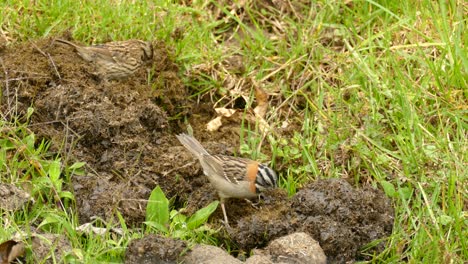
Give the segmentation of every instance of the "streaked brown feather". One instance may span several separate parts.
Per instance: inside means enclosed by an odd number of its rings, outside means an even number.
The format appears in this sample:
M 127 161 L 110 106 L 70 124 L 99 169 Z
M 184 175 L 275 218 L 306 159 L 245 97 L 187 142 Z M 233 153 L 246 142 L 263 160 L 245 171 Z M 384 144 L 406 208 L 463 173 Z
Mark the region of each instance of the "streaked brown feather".
M 151 62 L 153 54 L 153 48 L 151 43 L 138 40 L 132 40 L 112 42 L 98 45 L 88 46 L 81 46 L 65 40 L 57 39 L 57 41 L 74 47 L 80 57 L 89 62 L 95 65 L 95 74 L 104 79 L 110 80 L 119 79 L 123 79 L 133 74 L 142 66 Z

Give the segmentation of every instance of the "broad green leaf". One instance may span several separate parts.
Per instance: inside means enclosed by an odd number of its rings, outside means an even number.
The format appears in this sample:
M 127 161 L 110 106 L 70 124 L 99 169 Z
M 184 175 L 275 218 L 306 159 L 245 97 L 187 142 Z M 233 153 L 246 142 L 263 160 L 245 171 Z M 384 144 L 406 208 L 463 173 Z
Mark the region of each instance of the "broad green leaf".
M 57 191 L 61 193 L 62 189 L 62 181 L 60 180 L 56 180 L 58 181 L 54 181 L 52 182 L 54 187 Z
M 441 215 L 437 217 L 438 222 L 443 225 L 445 226 L 446 225 L 451 224 L 454 220 L 451 216 L 445 215 Z
M 165 227 L 167 226 L 165 226 L 153 221 L 145 221 L 144 224 L 145 224 L 149 227 L 153 228 L 162 232 L 166 234 L 169 233 L 168 229 Z
M 27 112 L 27 116 L 26 114 L 28 121 L 34 112 L 34 108 L 30 107 L 28 107 Z
M 387 181 L 381 181 L 380 184 L 381 184 L 384 191 L 388 197 L 395 197 L 396 193 L 395 186 L 394 188 L 393 184 Z
M 176 210 L 174 209 L 170 211 L 170 219 L 172 219 L 178 214 L 180 213 Z
M 72 170 L 81 168 L 87 163 L 83 162 L 77 162 L 73 164 L 68 168 Z
M 121 227 L 125 234 L 126 233 L 128 232 L 128 228 L 126 224 L 126 222 L 122 215 L 119 211 L 116 211 L 116 214 L 119 221 Z
M 219 203 L 219 201 L 214 201 L 207 206 L 199 210 L 191 216 L 187 222 L 187 228 L 191 230 L 195 229 L 206 222 L 211 214 L 215 211 Z
M 165 195 L 158 185 L 152 192 L 149 198 L 148 203 L 146 209 L 146 221 L 151 222 L 155 222 L 161 225 L 166 226 L 169 221 L 169 202 Z
M 60 167 L 61 165 L 60 160 L 55 160 L 50 163 L 48 171 L 48 174 L 50 178 L 54 184 L 59 180 L 60 176 Z
M 39 189 L 45 186 L 49 186 L 49 188 L 52 184 L 52 182 L 50 178 L 46 177 L 36 177 L 34 180 L 34 187 L 40 187 L 36 189 Z
M 184 238 L 188 235 L 186 234 L 190 234 L 186 231 L 188 230 L 179 229 L 175 229 L 177 230 L 174 230 L 171 234 L 172 237 L 182 239 L 186 239 Z
M 67 168 L 67 172 L 71 174 L 77 175 L 81 176 L 85 174 L 85 171 L 83 167 L 87 164 L 84 162 L 76 162 Z
M 399 193 L 399 197 L 406 199 L 408 199 L 412 196 L 413 192 L 411 187 L 407 186 L 408 187 L 403 187 L 399 188 L 398 193 Z
M 66 198 L 72 200 L 74 200 L 74 196 L 71 192 L 67 191 L 61 191 L 59 194 L 60 198 Z
M 39 229 L 45 226 L 50 225 L 57 224 L 63 221 L 54 215 L 48 215 L 50 216 L 46 216 L 43 221 L 39 224 L 37 228 Z
M 34 149 L 35 137 L 35 135 L 33 134 L 32 134 L 28 135 L 28 136 L 24 138 L 24 142 L 26 145 L 28 149 L 28 151 L 29 149 L 32 153 Z
M 15 145 L 8 139 L 0 139 L 0 146 L 3 150 L 7 150 L 15 148 Z
M 172 210 L 171 212 L 171 216 L 170 216 L 172 224 L 182 224 L 186 223 L 187 219 L 187 217 L 181 213 L 175 210 Z

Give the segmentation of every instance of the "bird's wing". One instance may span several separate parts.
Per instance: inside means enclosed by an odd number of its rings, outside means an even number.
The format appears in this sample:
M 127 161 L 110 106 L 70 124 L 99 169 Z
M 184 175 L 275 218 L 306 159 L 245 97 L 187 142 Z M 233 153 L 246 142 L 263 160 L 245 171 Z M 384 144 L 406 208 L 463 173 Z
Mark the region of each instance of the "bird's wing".
M 205 163 L 209 170 L 216 175 L 222 176 L 226 181 L 237 184 L 242 181 L 254 181 L 256 175 L 257 169 L 255 168 L 248 170 L 249 166 L 255 165 L 259 163 L 246 159 L 234 157 L 219 155 L 210 155 L 204 157 Z M 255 175 L 248 175 L 249 171 L 254 174 Z
M 77 48 L 78 53 L 80 54 L 82 58 L 88 61 L 93 62 L 101 62 L 105 61 L 113 63 L 117 63 L 116 62 L 112 53 L 112 52 L 107 49 L 103 47 L 95 46 L 91 46 L 93 47 L 83 47 Z

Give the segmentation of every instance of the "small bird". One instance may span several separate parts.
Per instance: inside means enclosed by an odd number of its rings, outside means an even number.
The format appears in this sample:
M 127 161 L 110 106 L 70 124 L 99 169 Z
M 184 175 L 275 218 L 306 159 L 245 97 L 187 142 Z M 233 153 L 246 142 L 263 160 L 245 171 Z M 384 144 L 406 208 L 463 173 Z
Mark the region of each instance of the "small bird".
M 152 43 L 139 40 L 132 40 L 109 42 L 104 44 L 89 46 L 81 46 L 66 40 L 56 39 L 57 42 L 63 43 L 72 46 L 81 58 L 88 62 L 92 63 L 96 67 L 95 74 L 104 79 L 109 80 L 115 80 L 124 79 L 135 73 L 141 66 L 151 63 L 153 56 L 153 48 Z
M 256 161 L 248 159 L 221 155 L 210 155 L 207 151 L 194 137 L 186 134 L 180 134 L 176 136 L 183 146 L 187 148 L 195 157 L 199 159 L 205 175 L 207 176 L 211 184 L 217 191 L 220 198 L 221 207 L 223 212 L 225 224 L 229 226 L 226 212 L 224 204 L 225 199 L 230 198 L 254 198 L 263 190 L 276 187 L 278 178 L 276 173 L 270 168 Z

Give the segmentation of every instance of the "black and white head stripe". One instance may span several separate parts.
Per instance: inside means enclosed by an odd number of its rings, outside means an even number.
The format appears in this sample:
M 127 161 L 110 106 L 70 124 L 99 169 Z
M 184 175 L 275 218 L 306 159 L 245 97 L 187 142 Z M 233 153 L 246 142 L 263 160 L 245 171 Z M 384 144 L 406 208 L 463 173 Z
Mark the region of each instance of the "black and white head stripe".
M 260 190 L 268 188 L 272 188 L 277 186 L 277 176 L 275 172 L 270 168 L 262 164 L 259 164 L 257 175 L 255 183 L 257 189 Z

